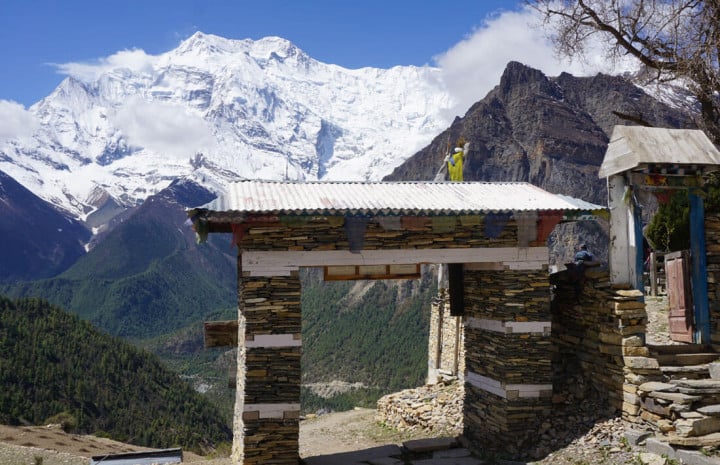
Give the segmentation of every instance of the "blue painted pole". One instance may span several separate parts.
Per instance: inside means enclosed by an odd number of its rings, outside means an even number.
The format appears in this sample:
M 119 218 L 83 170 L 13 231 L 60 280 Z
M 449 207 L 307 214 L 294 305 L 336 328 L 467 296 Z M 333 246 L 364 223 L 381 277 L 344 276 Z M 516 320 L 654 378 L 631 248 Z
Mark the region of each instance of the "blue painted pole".
M 710 326 L 706 259 L 706 249 L 704 225 L 704 206 L 702 197 L 695 194 L 689 193 L 690 205 L 690 228 L 692 263 L 692 282 L 694 309 L 695 329 L 694 339 L 696 343 L 710 344 Z
M 633 202 L 633 230 L 635 249 L 635 268 L 634 285 L 636 289 L 644 292 L 644 282 L 643 278 L 644 264 L 644 239 L 642 227 L 642 208 L 637 202 Z

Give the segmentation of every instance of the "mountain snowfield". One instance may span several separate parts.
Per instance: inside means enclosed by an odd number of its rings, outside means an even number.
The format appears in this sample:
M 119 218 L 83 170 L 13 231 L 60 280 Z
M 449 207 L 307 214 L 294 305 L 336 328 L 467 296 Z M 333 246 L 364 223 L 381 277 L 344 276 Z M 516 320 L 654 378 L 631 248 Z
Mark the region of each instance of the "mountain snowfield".
M 69 211 L 71 215 L 98 226 L 126 207 L 136 205 L 180 177 L 188 177 L 219 193 L 225 183 L 243 178 L 302 180 L 379 180 L 450 125 L 454 101 L 442 82 L 440 70 L 432 67 L 363 68 L 352 70 L 316 61 L 285 39 L 273 37 L 256 40 L 232 40 L 198 32 L 167 53 L 151 57 L 140 51 L 126 52 L 126 60 L 74 70 L 51 94 L 28 109 L 40 122 L 31 139 L 10 141 L 0 145 L 0 168 L 38 196 Z

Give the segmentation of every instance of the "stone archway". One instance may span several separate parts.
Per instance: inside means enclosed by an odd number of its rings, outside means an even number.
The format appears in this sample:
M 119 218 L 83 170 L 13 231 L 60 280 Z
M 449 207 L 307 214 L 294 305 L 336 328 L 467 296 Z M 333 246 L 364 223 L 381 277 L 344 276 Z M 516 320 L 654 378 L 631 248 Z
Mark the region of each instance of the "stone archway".
M 227 205 L 227 199 L 189 213 L 199 234 L 232 231 L 238 248 L 238 365 L 233 452 L 233 462 L 248 464 L 298 464 L 301 332 L 300 284 L 298 270 L 302 267 L 380 267 L 392 275 L 392 265 L 403 269 L 416 264 L 444 263 L 461 265 L 460 284 L 464 306 L 466 387 L 463 436 L 471 448 L 501 447 L 508 451 L 526 439 L 531 419 L 550 413 L 552 388 L 547 234 L 565 217 L 579 215 L 602 207 L 553 195 L 527 184 L 449 183 L 377 183 L 369 194 L 368 184 L 302 184 L 246 182 L 236 185 L 229 202 L 252 203 L 259 194 L 264 207 Z M 429 194 L 428 199 L 441 199 L 432 208 L 418 209 L 416 199 Z M 368 207 L 343 206 L 364 198 Z M 310 205 L 316 193 L 321 192 L 318 206 Z

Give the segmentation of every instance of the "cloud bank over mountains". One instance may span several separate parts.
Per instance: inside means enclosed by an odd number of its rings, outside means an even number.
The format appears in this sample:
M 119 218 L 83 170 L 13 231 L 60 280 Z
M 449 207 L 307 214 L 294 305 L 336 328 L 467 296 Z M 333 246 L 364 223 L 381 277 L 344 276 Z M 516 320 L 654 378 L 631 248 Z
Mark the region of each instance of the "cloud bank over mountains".
M 548 35 L 552 28 L 544 23 L 538 12 L 528 7 L 516 11 L 505 11 L 488 18 L 464 39 L 440 56 L 435 57 L 435 61 L 442 71 L 449 92 L 458 102 L 457 110 L 464 113 L 471 105 L 485 96 L 498 82 L 508 62 L 515 61 L 540 70 L 549 76 L 556 76 L 563 72 L 579 76 L 591 76 L 599 73 L 616 74 L 637 69 L 635 62 L 630 58 L 615 63 L 610 57 L 608 45 L 598 36 L 593 44 L 589 45 L 582 59 L 571 60 L 557 55 Z

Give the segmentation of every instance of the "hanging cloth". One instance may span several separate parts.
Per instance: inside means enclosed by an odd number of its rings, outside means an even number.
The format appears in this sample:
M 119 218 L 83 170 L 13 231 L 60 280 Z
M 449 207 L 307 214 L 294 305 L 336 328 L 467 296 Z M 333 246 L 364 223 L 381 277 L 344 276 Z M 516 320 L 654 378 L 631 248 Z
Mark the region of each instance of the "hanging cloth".
M 435 216 L 431 218 L 432 229 L 433 233 L 446 233 L 450 232 L 455 231 L 456 227 L 456 218 L 452 216 Z
M 402 230 L 401 218 L 397 216 L 384 216 L 382 217 L 378 217 L 377 220 L 381 227 L 386 231 L 391 230 Z
M 485 225 L 484 223 L 485 236 L 489 238 L 496 238 L 500 236 L 504 229 L 512 214 L 507 212 L 501 213 L 490 213 L 485 216 Z
M 364 245 L 366 231 L 368 222 L 368 218 L 354 217 L 346 217 L 344 226 L 346 234 L 348 238 L 349 248 L 352 253 L 359 253 L 362 249 Z

